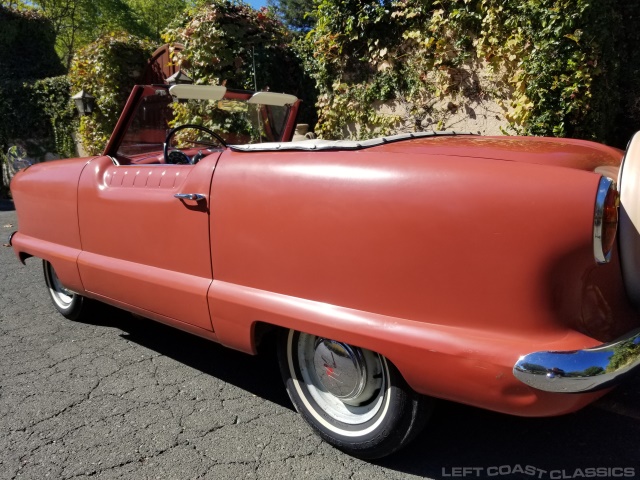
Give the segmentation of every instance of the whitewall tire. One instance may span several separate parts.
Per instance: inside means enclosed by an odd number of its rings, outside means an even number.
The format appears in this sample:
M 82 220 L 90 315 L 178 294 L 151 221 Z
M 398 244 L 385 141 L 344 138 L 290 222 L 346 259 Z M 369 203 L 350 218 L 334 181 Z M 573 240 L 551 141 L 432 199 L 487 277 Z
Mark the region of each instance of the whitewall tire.
M 418 394 L 411 390 L 395 367 L 386 359 L 375 352 L 332 340 L 291 330 L 282 334 L 278 349 L 281 372 L 289 395 L 296 409 L 318 434 L 327 442 L 353 456 L 368 459 L 379 458 L 390 454 L 406 445 L 422 430 L 431 412 L 433 400 Z
M 79 320 L 86 314 L 89 308 L 90 300 L 65 288 L 60 281 L 52 265 L 47 261 L 43 259 L 43 269 L 45 281 L 49 294 L 56 309 L 65 317 L 72 320 Z

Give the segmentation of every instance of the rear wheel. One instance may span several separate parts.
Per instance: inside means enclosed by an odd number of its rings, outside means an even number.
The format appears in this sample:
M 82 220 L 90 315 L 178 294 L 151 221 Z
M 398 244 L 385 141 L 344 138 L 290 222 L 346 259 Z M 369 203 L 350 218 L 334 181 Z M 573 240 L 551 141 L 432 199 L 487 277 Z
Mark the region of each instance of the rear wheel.
M 292 402 L 300 414 L 323 439 L 334 446 L 354 456 L 367 459 L 379 458 L 390 454 L 406 445 L 422 430 L 431 412 L 433 400 L 418 394 L 411 390 L 395 367 L 382 356 L 374 352 L 347 344 L 295 331 L 290 331 L 282 336 L 279 346 L 279 358 L 282 375 Z
M 71 320 L 79 320 L 86 314 L 90 306 L 90 300 L 65 288 L 60 281 L 52 265 L 48 261 L 44 260 L 43 265 L 44 276 L 48 291 L 55 307 L 62 315 Z

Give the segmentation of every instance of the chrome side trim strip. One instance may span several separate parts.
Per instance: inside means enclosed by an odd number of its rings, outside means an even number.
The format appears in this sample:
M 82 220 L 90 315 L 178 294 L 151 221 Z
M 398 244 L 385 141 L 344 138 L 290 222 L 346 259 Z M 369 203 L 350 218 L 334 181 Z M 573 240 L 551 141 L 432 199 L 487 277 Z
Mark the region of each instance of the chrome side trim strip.
M 593 240 L 594 256 L 597 263 L 609 263 L 611 256 L 611 251 L 607 252 L 603 252 L 602 236 L 602 232 L 604 212 L 606 198 L 610 188 L 615 187 L 614 181 L 608 177 L 602 176 L 599 182 L 595 205 L 594 219 Z
M 622 378 L 633 371 L 640 363 L 640 328 L 628 333 L 618 340 L 583 350 L 569 351 L 544 351 L 531 353 L 520 357 L 513 369 L 514 376 L 524 383 L 539 390 L 562 393 L 581 393 L 594 391 L 614 386 L 620 382 Z

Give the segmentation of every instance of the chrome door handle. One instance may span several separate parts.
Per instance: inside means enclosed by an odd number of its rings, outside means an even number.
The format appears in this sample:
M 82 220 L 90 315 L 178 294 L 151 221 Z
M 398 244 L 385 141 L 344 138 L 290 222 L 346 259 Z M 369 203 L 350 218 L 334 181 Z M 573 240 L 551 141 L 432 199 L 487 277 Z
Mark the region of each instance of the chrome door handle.
M 203 194 L 193 193 L 177 193 L 179 194 L 174 194 L 174 197 L 179 199 L 186 200 L 191 200 L 200 201 L 205 199 L 207 197 Z

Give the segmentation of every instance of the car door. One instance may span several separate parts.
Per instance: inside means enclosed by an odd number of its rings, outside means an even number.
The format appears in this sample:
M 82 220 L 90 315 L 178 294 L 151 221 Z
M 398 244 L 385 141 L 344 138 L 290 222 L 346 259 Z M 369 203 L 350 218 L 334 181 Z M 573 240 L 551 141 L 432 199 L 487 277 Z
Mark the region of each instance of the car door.
M 212 281 L 209 229 L 209 196 L 212 177 L 220 152 L 213 152 L 196 164 L 177 165 L 159 164 L 118 165 L 108 156 L 98 157 L 90 161 L 81 176 L 78 189 L 78 213 L 82 251 L 78 259 L 78 267 L 85 290 L 118 304 L 127 305 L 212 331 L 206 293 Z M 198 194 L 198 198 L 188 199 L 189 194 Z

